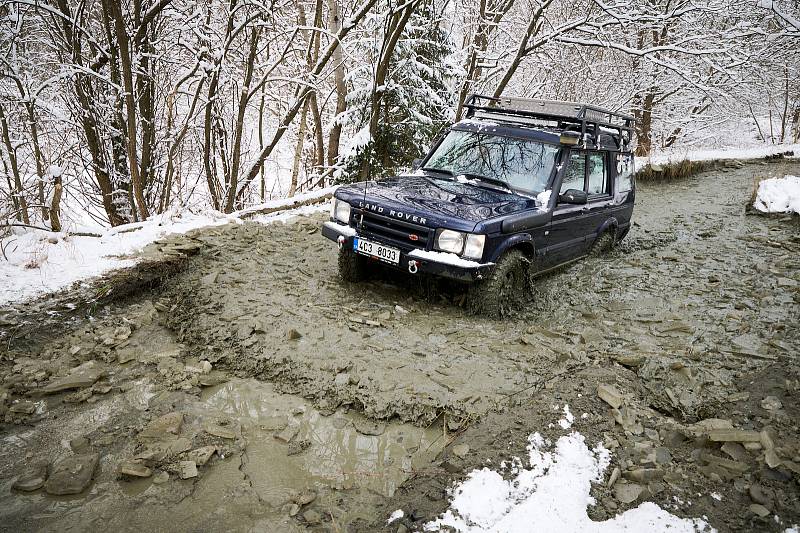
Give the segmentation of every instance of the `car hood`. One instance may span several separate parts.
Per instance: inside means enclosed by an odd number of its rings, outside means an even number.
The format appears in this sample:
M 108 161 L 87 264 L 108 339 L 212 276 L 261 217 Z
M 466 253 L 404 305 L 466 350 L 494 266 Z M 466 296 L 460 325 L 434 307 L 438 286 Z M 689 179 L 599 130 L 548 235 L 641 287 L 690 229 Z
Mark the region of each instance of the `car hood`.
M 399 210 L 403 215 L 415 215 L 426 220 L 424 225 L 435 227 L 449 227 L 453 229 L 470 230 L 479 222 L 492 218 L 536 207 L 536 199 L 483 186 L 446 179 L 439 179 L 426 175 L 408 175 L 392 177 L 378 181 L 363 182 L 340 188 L 335 195 L 359 208 L 376 212 L 383 207 L 381 214 L 394 217 Z

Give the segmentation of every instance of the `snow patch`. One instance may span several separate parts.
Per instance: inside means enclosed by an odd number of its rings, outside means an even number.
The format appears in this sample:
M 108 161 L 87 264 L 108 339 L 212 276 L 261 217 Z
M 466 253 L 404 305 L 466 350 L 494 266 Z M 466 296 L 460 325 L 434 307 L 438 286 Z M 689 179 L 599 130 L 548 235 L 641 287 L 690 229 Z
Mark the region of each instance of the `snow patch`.
M 398 509 L 392 513 L 387 521 L 387 525 L 390 524 L 395 521 L 404 517 L 404 512 L 402 509 Z
M 530 468 L 520 468 L 511 479 L 505 480 L 501 474 L 488 468 L 472 471 L 465 481 L 453 488 L 450 509 L 439 518 L 426 524 L 424 531 L 439 531 L 448 527 L 464 533 L 495 532 L 509 533 L 539 531 L 574 531 L 603 533 L 641 531 L 695 532 L 710 527 L 702 519 L 683 519 L 673 515 L 651 502 L 646 502 L 607 521 L 595 522 L 589 518 L 586 508 L 596 502 L 590 495 L 591 484 L 601 482 L 603 473 L 610 463 L 610 452 L 600 444 L 590 450 L 581 434 L 573 432 L 558 439 L 552 451 L 545 450 L 551 444 L 536 433 L 530 435 L 528 448 Z
M 782 178 L 771 178 L 763 180 L 759 183 L 756 200 L 754 202 L 753 207 L 759 211 L 767 213 L 795 213 L 800 214 L 800 177 L 796 176 L 787 175 Z
M 537 194 L 536 199 L 539 205 L 538 210 L 546 212 L 548 210 L 549 202 L 552 192 L 553 191 L 548 189 Z
M 571 412 L 568 405 L 566 403 L 563 408 L 564 418 L 559 420 L 558 423 L 561 428 L 565 430 L 571 428 L 574 421 L 574 416 Z
M 464 259 L 453 253 L 444 252 L 430 251 L 416 249 L 409 252 L 408 257 L 440 263 L 458 267 L 469 268 L 479 267 L 485 265 L 478 262 Z
M 347 226 L 330 221 L 326 221 L 323 225 L 337 232 L 341 235 L 348 237 L 352 237 L 356 235 L 356 229 L 349 226 Z

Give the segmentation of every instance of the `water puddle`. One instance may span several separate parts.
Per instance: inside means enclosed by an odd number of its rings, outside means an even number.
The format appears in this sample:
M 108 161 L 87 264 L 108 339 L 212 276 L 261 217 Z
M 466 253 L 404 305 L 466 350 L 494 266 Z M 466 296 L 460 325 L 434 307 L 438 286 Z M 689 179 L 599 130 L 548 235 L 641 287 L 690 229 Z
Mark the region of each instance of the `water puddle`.
M 241 469 L 261 498 L 276 509 L 287 503 L 299 492 L 324 488 L 337 490 L 364 489 L 387 497 L 391 496 L 415 469 L 424 468 L 442 448 L 445 442 L 440 429 L 426 429 L 396 422 L 376 424 L 360 419 L 360 415 L 339 411 L 329 416 L 324 416 L 301 398 L 276 392 L 271 384 L 251 379 L 237 379 L 204 391 L 201 404 L 207 409 L 206 416 L 216 414 L 241 422 L 246 445 Z M 368 428 L 367 432 L 381 434 L 367 435 L 359 432 L 353 424 Z

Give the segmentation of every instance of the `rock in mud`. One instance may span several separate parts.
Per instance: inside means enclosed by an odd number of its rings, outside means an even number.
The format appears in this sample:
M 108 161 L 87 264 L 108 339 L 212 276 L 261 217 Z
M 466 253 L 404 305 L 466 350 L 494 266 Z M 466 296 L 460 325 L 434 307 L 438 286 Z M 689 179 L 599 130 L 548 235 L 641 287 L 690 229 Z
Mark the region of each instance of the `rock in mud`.
M 225 439 L 231 439 L 231 440 L 236 438 L 236 434 L 234 430 L 230 428 L 217 424 L 211 423 L 206 423 L 203 427 L 204 430 L 211 435 L 214 436 Z
M 297 455 L 301 453 L 307 449 L 311 446 L 311 441 L 307 440 L 292 440 L 288 445 L 287 454 L 288 456 Z
M 292 328 L 287 331 L 286 338 L 289 340 L 297 340 L 301 338 L 302 334 L 297 331 L 296 329 Z
M 357 417 L 353 422 L 356 431 L 364 435 L 373 436 L 379 436 L 384 433 L 386 426 L 385 422 L 380 421 L 376 421 L 361 417 Z
M 294 501 L 297 504 L 301 506 L 307 505 L 311 503 L 316 499 L 317 495 L 315 491 L 311 490 L 306 490 L 301 492 L 295 496 Z
M 760 436 L 759 432 L 747 430 L 727 429 L 718 429 L 710 431 L 708 435 L 710 440 L 716 442 L 760 442 Z
M 139 433 L 139 437 L 150 439 L 159 439 L 163 438 L 169 434 L 176 435 L 179 433 L 183 422 L 183 414 L 179 412 L 172 412 L 161 416 L 151 422 Z
M 206 446 L 199 448 L 195 449 L 188 453 L 188 459 L 192 460 L 199 466 L 204 466 L 211 458 L 217 451 L 217 447 L 212 445 L 213 446 Z
M 180 461 L 173 466 L 174 471 L 176 472 L 181 479 L 188 479 L 197 477 L 198 473 L 195 462 L 190 460 L 185 461 Z
M 50 394 L 72 389 L 90 387 L 99 379 L 104 375 L 104 371 L 92 365 L 86 364 L 75 369 L 66 377 L 56 379 L 44 387 L 42 390 L 45 394 Z
M 764 506 L 760 504 L 752 504 L 748 507 L 750 511 L 758 516 L 763 518 L 769 515 L 770 511 Z
M 296 436 L 299 430 L 296 426 L 287 426 L 280 432 L 275 434 L 274 437 L 277 440 L 281 442 L 288 443 Z
M 302 516 L 305 522 L 309 525 L 319 525 L 322 521 L 322 516 L 319 512 L 312 509 L 304 512 Z
M 99 454 L 86 454 L 69 456 L 57 462 L 53 465 L 51 473 L 44 486 L 46 492 L 55 495 L 63 495 L 78 494 L 84 491 L 90 484 L 99 460 Z
M 30 415 L 34 413 L 36 409 L 36 403 L 26 400 L 22 400 L 12 404 L 9 410 L 12 413 L 22 415 Z
M 37 463 L 27 468 L 12 485 L 12 489 L 25 492 L 28 492 L 37 490 L 44 486 L 47 478 L 47 463 Z
M 615 496 L 617 500 L 625 504 L 629 504 L 637 501 L 646 488 L 636 483 L 615 483 L 614 490 Z
M 768 396 L 761 400 L 761 405 L 765 410 L 772 411 L 777 410 L 782 408 L 782 402 L 775 396 Z
M 120 475 L 141 478 L 146 478 L 152 475 L 151 469 L 140 463 L 130 461 L 126 461 L 120 464 Z
M 452 447 L 452 453 L 458 457 L 462 459 L 466 456 L 469 451 L 469 445 L 465 444 L 459 444 Z
M 624 399 L 621 393 L 613 385 L 601 384 L 597 388 L 597 393 L 600 398 L 614 409 L 618 409 L 623 403 Z

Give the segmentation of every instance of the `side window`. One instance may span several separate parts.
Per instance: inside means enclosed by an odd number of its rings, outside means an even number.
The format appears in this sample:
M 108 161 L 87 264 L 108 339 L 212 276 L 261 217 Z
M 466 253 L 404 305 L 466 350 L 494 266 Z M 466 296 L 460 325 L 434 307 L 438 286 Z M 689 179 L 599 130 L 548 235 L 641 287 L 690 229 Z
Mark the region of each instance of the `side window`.
M 579 152 L 572 152 L 570 156 L 567 169 L 564 175 L 560 191 L 562 193 L 569 189 L 573 189 L 584 190 L 584 185 L 586 162 L 585 153 Z
M 617 190 L 622 193 L 631 191 L 633 187 L 634 163 L 633 155 L 629 154 L 619 154 L 617 157 Z
M 595 153 L 590 153 L 588 159 L 589 180 L 588 181 L 588 194 L 593 195 L 606 194 L 608 191 L 608 181 L 605 160 L 605 152 L 597 152 Z

